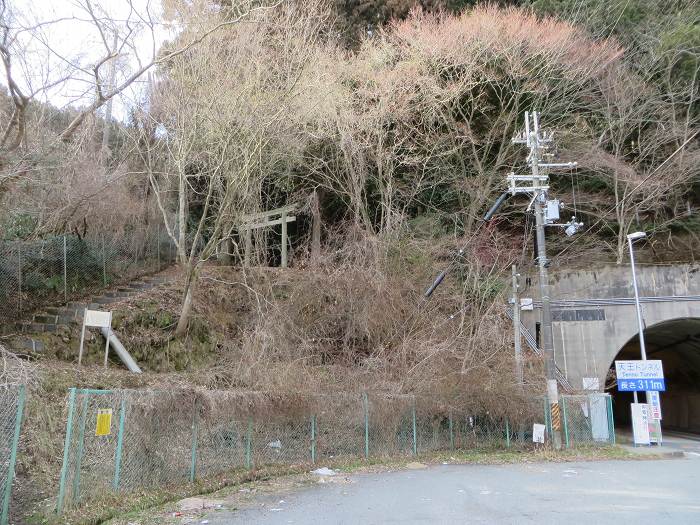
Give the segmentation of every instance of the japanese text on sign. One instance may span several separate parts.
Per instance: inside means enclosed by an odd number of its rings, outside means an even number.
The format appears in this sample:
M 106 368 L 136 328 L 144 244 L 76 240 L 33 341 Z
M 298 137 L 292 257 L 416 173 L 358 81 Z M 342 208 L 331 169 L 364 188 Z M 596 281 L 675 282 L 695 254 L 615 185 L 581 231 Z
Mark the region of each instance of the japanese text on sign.
M 615 361 L 616 371 L 618 382 L 622 380 L 655 379 L 663 379 L 662 360 L 648 360 L 644 361 L 638 360 L 633 361 Z
M 615 361 L 618 391 L 665 391 L 665 384 L 661 360 L 636 360 L 634 361 Z
M 96 436 L 103 436 L 110 435 L 111 429 L 112 409 L 98 409 L 96 425 Z
M 639 392 L 652 391 L 665 391 L 665 380 L 662 378 L 658 379 L 647 379 L 625 380 L 618 380 L 617 384 L 618 388 L 618 391 L 635 391 Z

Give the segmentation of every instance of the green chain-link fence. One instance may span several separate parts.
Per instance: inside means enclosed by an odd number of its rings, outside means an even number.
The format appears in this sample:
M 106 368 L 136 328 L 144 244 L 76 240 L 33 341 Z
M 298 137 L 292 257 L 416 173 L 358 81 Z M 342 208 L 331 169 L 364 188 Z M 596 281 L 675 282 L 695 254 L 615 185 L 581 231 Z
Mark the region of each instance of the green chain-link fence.
M 46 306 L 64 303 L 69 300 L 99 291 L 117 283 L 121 283 L 164 268 L 174 262 L 176 254 L 174 247 L 164 228 L 157 223 L 137 231 L 117 233 L 105 232 L 83 237 L 72 235 L 51 236 L 42 239 L 23 241 L 0 241 L 0 324 L 22 319 L 26 314 Z
M 614 444 L 615 440 L 614 431 L 614 425 L 611 396 L 607 394 L 590 394 L 586 395 L 573 395 L 561 396 L 560 400 L 562 421 L 563 443 L 566 448 L 586 446 Z
M 0 525 L 6 525 L 9 520 L 10 505 L 11 501 L 16 459 L 25 400 L 25 385 L 5 385 L 0 387 L 0 506 Z
M 598 393 L 577 394 L 560 395 L 558 403 L 554 404 L 547 398 L 543 398 L 544 416 L 544 421 L 548 440 L 556 431 L 561 439 L 561 446 L 565 448 L 586 447 L 615 444 L 615 438 L 614 419 L 611 396 L 606 393 Z
M 111 492 L 180 485 L 238 469 L 251 469 L 265 465 L 314 463 L 339 458 L 352 459 L 391 456 L 407 456 L 441 450 L 490 448 L 532 443 L 532 422 L 543 422 L 542 401 L 534 398 L 530 407 L 522 407 L 518 422 L 484 412 L 474 414 L 411 396 L 389 396 L 376 394 L 280 395 L 259 392 L 87 390 L 71 388 L 68 401 L 68 418 L 57 508 L 58 512 Z M 561 396 L 567 446 L 612 442 L 608 395 Z M 603 434 L 600 425 L 604 419 L 608 434 Z

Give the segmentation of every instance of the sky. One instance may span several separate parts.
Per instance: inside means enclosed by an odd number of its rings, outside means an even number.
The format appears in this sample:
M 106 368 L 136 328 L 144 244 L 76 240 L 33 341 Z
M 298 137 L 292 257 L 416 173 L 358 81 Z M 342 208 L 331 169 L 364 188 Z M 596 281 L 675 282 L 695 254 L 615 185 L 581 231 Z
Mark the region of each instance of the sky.
M 116 85 L 143 64 L 148 63 L 163 42 L 175 34 L 174 29 L 162 22 L 160 0 L 9 0 L 15 14 L 14 27 L 40 26 L 35 31 L 20 31 L 14 51 L 14 77 L 26 91 L 31 92 L 50 84 L 57 83 L 51 89 L 38 91 L 37 99 L 60 107 L 88 105 L 95 98 L 92 68 L 107 52 L 104 41 L 112 48 L 116 31 L 118 45 L 121 49 L 117 58 L 112 61 L 115 66 Z M 122 120 L 127 116 L 129 107 L 140 102 L 148 78 L 144 75 L 120 96 L 114 99 L 113 117 Z M 91 4 L 103 30 L 104 40 L 86 7 Z M 108 62 L 101 70 L 106 81 L 112 66 Z M 6 86 L 6 78 L 1 73 L 0 82 Z

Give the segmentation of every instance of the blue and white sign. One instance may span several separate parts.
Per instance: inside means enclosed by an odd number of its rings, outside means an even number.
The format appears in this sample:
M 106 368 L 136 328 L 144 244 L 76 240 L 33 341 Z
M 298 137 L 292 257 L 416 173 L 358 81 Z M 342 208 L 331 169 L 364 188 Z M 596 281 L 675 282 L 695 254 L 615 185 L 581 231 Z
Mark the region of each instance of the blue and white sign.
M 618 391 L 665 391 L 665 382 L 661 360 L 637 360 L 635 361 L 615 361 Z
M 658 391 L 647 391 L 647 401 L 649 405 L 650 411 L 650 418 L 656 420 L 661 420 L 662 418 L 661 412 L 660 395 Z

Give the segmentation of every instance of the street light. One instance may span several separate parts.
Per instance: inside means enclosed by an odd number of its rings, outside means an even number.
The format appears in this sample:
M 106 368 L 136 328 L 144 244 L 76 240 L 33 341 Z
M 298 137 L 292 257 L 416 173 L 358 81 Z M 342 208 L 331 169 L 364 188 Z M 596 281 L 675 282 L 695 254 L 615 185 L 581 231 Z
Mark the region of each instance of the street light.
M 628 235 L 627 236 L 629 246 L 631 266 L 632 272 L 634 293 L 638 324 L 640 346 L 641 356 L 642 360 L 647 360 L 643 329 L 644 331 L 641 308 L 639 298 L 633 247 L 633 243 L 638 240 L 646 238 L 647 236 L 645 232 L 635 232 Z
M 635 298 L 635 302 L 637 315 L 641 358 L 643 362 L 647 360 L 644 335 L 644 328 L 638 290 L 634 257 L 633 244 L 636 241 L 647 237 L 646 232 L 635 232 L 627 235 L 629 248 Z M 646 403 L 657 403 L 660 411 L 660 402 L 657 397 L 654 402 L 649 392 L 646 392 Z M 655 419 L 655 427 L 658 434 L 658 439 L 657 443 L 661 444 L 661 431 L 660 424 Z M 636 390 L 634 393 L 634 403 L 639 402 Z

